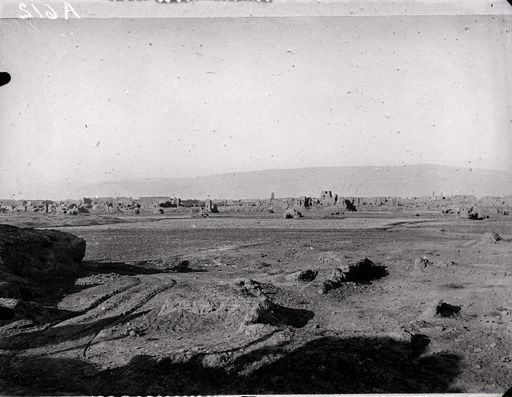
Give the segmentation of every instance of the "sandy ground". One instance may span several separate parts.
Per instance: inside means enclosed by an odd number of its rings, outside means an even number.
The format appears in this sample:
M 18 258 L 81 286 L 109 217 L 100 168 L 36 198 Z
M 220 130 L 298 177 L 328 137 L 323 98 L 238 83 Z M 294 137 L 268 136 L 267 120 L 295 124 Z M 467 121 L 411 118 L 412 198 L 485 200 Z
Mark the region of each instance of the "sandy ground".
M 426 214 L 405 216 L 382 213 L 335 219 L 271 219 L 238 217 L 121 219 L 114 223 L 88 218 L 48 224 L 86 239 L 87 246 L 83 275 L 72 285 L 57 286 L 47 304 L 59 309 L 50 317 L 5 324 L 0 328 L 0 389 L 10 394 L 158 394 L 441 392 L 481 392 L 502 393 L 512 385 L 512 222 L 508 217 L 478 221 Z M 326 294 L 318 294 L 321 286 L 335 268 L 367 258 L 386 269 L 388 275 L 368 282 L 347 282 Z M 270 300 L 288 313 L 276 320 L 247 324 L 247 313 L 262 296 Z M 461 307 L 460 313 L 447 317 L 436 315 L 435 304 L 440 300 Z M 313 282 L 299 281 L 289 274 L 306 268 L 318 272 Z M 1 222 L 44 227 L 44 219 L 9 218 Z M 427 336 L 431 342 L 419 351 L 411 340 L 411 334 Z M 501 242 L 485 238 L 488 232 L 500 233 Z

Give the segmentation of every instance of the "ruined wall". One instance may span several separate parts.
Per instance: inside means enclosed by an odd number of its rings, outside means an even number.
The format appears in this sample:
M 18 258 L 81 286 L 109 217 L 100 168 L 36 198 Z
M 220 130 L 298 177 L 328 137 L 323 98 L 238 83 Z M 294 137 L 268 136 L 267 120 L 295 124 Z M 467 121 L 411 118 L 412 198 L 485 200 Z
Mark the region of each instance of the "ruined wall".
M 437 213 L 450 214 L 465 216 L 478 214 L 484 216 L 510 215 L 512 211 L 512 196 L 498 197 L 483 197 L 479 199 L 473 196 L 456 195 L 458 196 L 414 197 L 405 198 L 397 197 L 362 197 L 340 196 L 326 190 L 321 192 L 318 198 L 305 196 L 277 198 L 273 195 L 268 199 L 212 200 L 181 199 L 176 197 L 143 197 L 136 199 L 129 197 L 113 197 L 89 198 L 85 197 L 81 200 L 66 200 L 62 201 L 40 200 L 0 200 L 0 213 L 35 213 L 75 215 L 91 213 L 96 214 L 146 214 L 191 213 L 202 211 L 209 213 L 222 212 L 259 213 L 281 213 L 289 209 L 294 209 L 303 213 L 309 210 L 331 209 L 337 213 L 344 213 L 350 211 L 370 212 L 387 211 L 432 211 Z

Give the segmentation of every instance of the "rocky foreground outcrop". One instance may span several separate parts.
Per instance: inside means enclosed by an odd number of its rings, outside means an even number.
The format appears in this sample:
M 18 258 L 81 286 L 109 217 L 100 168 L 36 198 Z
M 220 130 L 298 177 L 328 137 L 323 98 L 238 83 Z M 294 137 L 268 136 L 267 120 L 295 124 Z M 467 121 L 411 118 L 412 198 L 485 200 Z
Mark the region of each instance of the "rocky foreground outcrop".
M 86 244 L 85 240 L 68 233 L 52 230 L 45 230 L 25 229 L 7 225 L 0 225 L 0 298 L 17 298 L 33 300 L 43 295 L 45 287 L 51 288 L 55 284 L 78 275 L 81 261 L 85 254 Z

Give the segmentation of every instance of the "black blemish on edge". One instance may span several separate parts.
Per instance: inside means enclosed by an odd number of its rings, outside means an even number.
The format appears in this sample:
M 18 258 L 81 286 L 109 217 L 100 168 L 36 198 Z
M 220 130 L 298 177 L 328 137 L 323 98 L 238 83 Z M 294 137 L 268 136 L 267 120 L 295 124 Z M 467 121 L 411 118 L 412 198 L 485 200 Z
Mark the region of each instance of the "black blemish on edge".
M 0 72 L 0 86 L 6 85 L 7 84 L 11 81 L 11 77 L 9 73 L 5 72 Z

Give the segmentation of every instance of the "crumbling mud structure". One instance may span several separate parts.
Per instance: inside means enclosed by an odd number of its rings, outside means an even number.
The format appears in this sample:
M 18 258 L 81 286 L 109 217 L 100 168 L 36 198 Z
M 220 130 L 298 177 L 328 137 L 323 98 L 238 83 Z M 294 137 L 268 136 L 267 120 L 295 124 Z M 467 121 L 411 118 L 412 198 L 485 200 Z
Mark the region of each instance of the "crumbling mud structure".
M 236 200 L 214 199 L 201 200 L 162 196 L 133 198 L 129 197 L 85 197 L 80 200 L 53 201 L 49 200 L 0 200 L 0 213 L 27 213 L 73 215 L 90 214 L 126 214 L 130 215 L 149 214 L 203 213 L 207 214 L 226 213 L 256 213 L 261 212 L 281 214 L 288 210 L 296 210 L 304 215 L 305 211 L 328 210 L 335 214 L 355 212 L 416 211 L 424 211 L 446 215 L 456 215 L 479 221 L 494 216 L 509 216 L 512 211 L 512 197 L 483 197 L 478 199 L 473 196 L 442 196 L 401 198 L 397 197 L 344 197 L 326 190 L 321 192 L 318 198 L 306 196 L 283 198 L 277 198 L 274 192 L 269 199 L 244 199 Z

